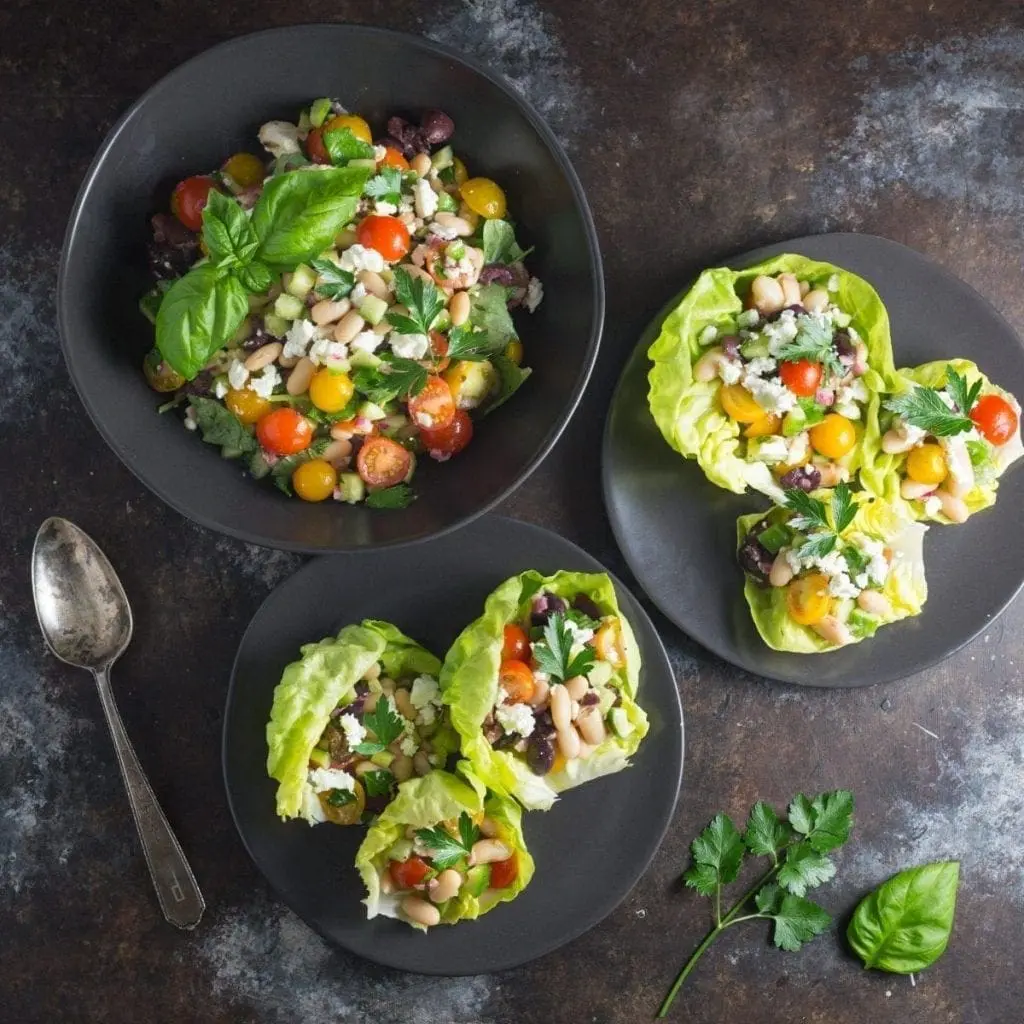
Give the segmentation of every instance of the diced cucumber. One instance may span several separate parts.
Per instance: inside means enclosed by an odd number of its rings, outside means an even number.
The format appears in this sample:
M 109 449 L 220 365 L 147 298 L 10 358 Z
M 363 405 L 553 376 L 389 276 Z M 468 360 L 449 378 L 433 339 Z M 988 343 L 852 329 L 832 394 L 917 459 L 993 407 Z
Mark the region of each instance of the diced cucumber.
M 437 315 L 431 325 L 431 329 L 442 332 L 447 331 L 451 324 L 451 320 L 450 315 L 447 309 L 442 309 Z
M 756 537 L 758 541 L 770 554 L 777 554 L 780 549 L 788 543 L 790 536 L 789 530 L 784 526 L 780 524 L 774 524 L 765 530 Z
M 331 110 L 331 100 L 328 98 L 319 98 L 311 104 L 309 115 L 309 119 L 312 126 L 318 128 L 322 126 Z
M 446 249 L 446 255 L 453 260 L 457 261 L 462 259 L 466 254 L 466 243 L 460 239 L 455 239 L 447 244 Z
M 613 667 L 608 661 L 596 661 L 587 673 L 587 677 L 593 687 L 605 686 L 610 682 L 613 672 Z
M 263 319 L 265 332 L 277 338 L 284 337 L 288 332 L 290 325 L 290 321 L 273 313 L 267 313 Z
M 388 308 L 388 304 L 384 299 L 372 294 L 367 294 L 361 301 L 358 308 L 360 315 L 370 324 L 375 326 L 380 323 L 386 313 Z
M 437 210 L 440 212 L 450 212 L 454 213 L 458 211 L 459 207 L 458 201 L 447 191 L 441 191 L 437 196 Z
M 782 433 L 784 437 L 793 437 L 801 433 L 807 427 L 807 416 L 803 409 L 797 407 L 786 414 L 783 420 L 782 427 Z
M 414 847 L 412 840 L 404 838 L 396 841 L 389 850 L 388 855 L 389 860 L 403 861 L 408 859 L 412 855 Z
M 865 638 L 873 636 L 881 622 L 879 617 L 869 614 L 858 607 L 854 607 L 850 611 L 847 624 L 854 636 L 861 638 Z
M 297 126 L 301 135 L 305 135 L 312 126 L 308 112 L 304 110 L 300 114 Z
M 310 754 L 309 760 L 321 767 L 329 767 L 331 759 L 329 751 L 314 747 Z
M 376 161 L 372 158 L 356 158 L 348 161 L 346 166 L 350 168 L 362 168 L 372 170 L 376 169 Z
M 374 354 L 360 349 L 351 349 L 349 356 L 349 361 L 352 368 L 374 368 L 378 367 L 382 364 L 382 360 Z
M 849 326 L 852 320 L 852 315 L 840 310 L 834 310 L 832 316 L 834 325 L 840 328 L 845 328 Z
M 269 295 L 265 293 L 250 293 L 248 296 L 248 307 L 250 312 L 257 312 L 261 311 L 270 303 L 271 299 Z
M 371 760 L 374 764 L 386 769 L 390 767 L 395 757 L 395 755 L 389 751 L 385 750 L 372 755 Z
M 474 897 L 479 898 L 488 887 L 490 883 L 491 869 L 490 864 L 481 864 L 469 869 L 463 887 L 463 891 Z
M 622 707 L 617 707 L 612 709 L 609 715 L 609 721 L 614 732 L 621 738 L 625 738 L 635 731 L 635 725 L 630 721 L 626 712 Z
M 445 146 L 434 154 L 431 159 L 431 164 L 433 169 L 438 172 L 451 166 L 454 161 L 454 154 L 451 146 Z
M 249 473 L 255 479 L 261 479 L 269 474 L 271 468 L 264 455 L 262 450 L 256 452 L 251 458 L 249 464 Z
M 378 405 L 369 401 L 364 401 L 358 410 L 357 415 L 373 421 L 379 421 L 387 418 L 387 413 Z
M 366 492 L 365 484 L 359 475 L 355 473 L 340 473 L 338 479 L 338 486 L 341 496 L 341 500 L 350 504 L 356 504 L 364 500 Z
M 385 418 L 385 422 L 384 429 L 389 432 L 393 432 L 399 430 L 408 425 L 409 421 L 408 417 L 403 414 L 399 413 L 394 414 L 388 413 Z
M 478 361 L 458 360 L 444 372 L 444 377 L 450 388 L 458 406 L 464 409 L 472 409 L 481 405 L 488 396 L 499 387 L 499 375 L 492 363 L 485 360 Z
M 296 320 L 303 316 L 306 308 L 303 300 L 287 292 L 283 292 L 275 301 L 273 309 L 276 315 L 286 320 Z
M 292 273 L 285 288 L 289 294 L 299 299 L 305 299 L 315 286 L 318 274 L 305 264 L 299 264 Z
M 740 351 L 743 357 L 749 360 L 757 358 L 766 358 L 770 356 L 769 343 L 768 338 L 758 337 L 741 344 Z

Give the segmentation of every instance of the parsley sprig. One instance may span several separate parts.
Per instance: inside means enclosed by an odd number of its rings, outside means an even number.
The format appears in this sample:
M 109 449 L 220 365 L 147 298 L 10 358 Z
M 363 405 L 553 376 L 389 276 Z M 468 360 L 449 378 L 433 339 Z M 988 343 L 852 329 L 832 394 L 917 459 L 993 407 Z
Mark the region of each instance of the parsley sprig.
M 429 375 L 427 370 L 417 362 L 406 358 L 384 355 L 378 367 L 360 367 L 353 376 L 354 388 L 375 404 L 383 404 L 398 398 L 407 399 L 418 394 L 426 387 Z
M 387 313 L 387 320 L 399 334 L 428 334 L 436 318 L 445 307 L 445 298 L 439 289 L 432 283 L 420 277 L 413 277 L 405 270 L 397 266 L 394 271 L 394 286 L 397 302 L 407 307 L 408 314 Z
M 759 801 L 751 809 L 742 835 L 728 816 L 720 813 L 691 845 L 693 864 L 683 875 L 684 884 L 713 899 L 713 928 L 685 964 L 660 1007 L 657 1018 L 664 1018 L 689 974 L 705 951 L 727 928 L 747 920 L 769 920 L 774 924 L 773 939 L 776 947 L 794 952 L 827 928 L 832 918 L 824 909 L 804 897 L 808 891 L 831 879 L 836 871 L 834 863 L 825 854 L 844 845 L 852 831 L 854 800 L 850 791 L 838 790 L 811 798 L 798 794 L 788 807 L 788 820 L 781 820 L 771 806 Z M 737 879 L 745 856 L 767 857 L 771 864 L 756 882 L 728 911 L 722 913 L 722 889 Z
M 415 834 L 420 843 L 431 852 L 432 865 L 440 871 L 452 866 L 469 855 L 475 842 L 479 839 L 480 830 L 464 810 L 458 820 L 458 836 L 454 836 L 441 824 L 432 828 L 417 830 Z
M 379 509 L 399 509 L 407 507 L 415 500 L 415 495 L 411 487 L 404 482 L 396 485 L 376 491 L 372 491 L 367 495 L 365 504 L 369 507 Z
M 840 362 L 833 344 L 833 335 L 829 326 L 819 318 L 811 316 L 803 316 L 797 319 L 798 329 L 796 337 L 781 348 L 776 356 L 780 362 L 806 360 L 821 364 L 828 373 L 835 376 L 843 376 L 846 371 Z
M 968 387 L 966 378 L 950 368 L 947 372 L 946 389 L 957 407 L 951 410 L 941 396 L 941 389 L 918 386 L 907 393 L 895 396 L 887 402 L 885 407 L 899 416 L 906 422 L 936 437 L 951 436 L 971 430 L 975 426 L 969 415 L 980 393 L 982 385 L 980 379 Z
M 831 510 L 831 522 L 825 502 L 812 496 L 797 488 L 785 490 L 784 506 L 795 513 L 789 520 L 789 525 L 795 529 L 808 534 L 807 538 L 796 553 L 802 559 L 820 558 L 833 551 L 840 540 L 840 536 L 851 524 L 856 514 L 856 507 L 849 486 L 842 481 L 833 489 L 830 502 Z
M 564 614 L 559 611 L 550 615 L 543 629 L 543 642 L 534 646 L 533 652 L 538 668 L 549 676 L 553 682 L 564 682 L 577 676 L 586 674 L 595 663 L 595 653 L 591 647 L 587 646 L 573 656 L 574 633 L 567 628 Z
M 331 260 L 323 258 L 319 258 L 311 261 L 311 267 L 318 273 L 318 280 L 314 288 L 317 294 L 332 300 L 339 300 L 347 296 L 351 291 L 355 283 L 355 278 L 354 274 L 343 269 Z
M 397 206 L 401 201 L 402 172 L 396 167 L 384 167 L 378 174 L 368 180 L 364 188 L 365 194 L 380 201 L 387 202 Z
M 405 719 L 397 712 L 392 697 L 384 696 L 378 701 L 374 710 L 363 716 L 363 725 L 374 734 L 375 740 L 365 740 L 354 747 L 354 752 L 366 756 L 370 757 L 385 750 L 391 743 L 402 735 L 405 727 Z

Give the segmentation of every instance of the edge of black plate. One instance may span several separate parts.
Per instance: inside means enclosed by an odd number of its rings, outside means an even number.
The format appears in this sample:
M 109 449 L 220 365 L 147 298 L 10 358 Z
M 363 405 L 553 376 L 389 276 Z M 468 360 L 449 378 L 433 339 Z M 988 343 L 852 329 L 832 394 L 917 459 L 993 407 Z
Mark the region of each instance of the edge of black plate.
M 241 652 L 256 619 L 276 592 L 300 577 L 322 559 L 317 558 L 308 562 L 271 591 L 253 614 L 238 644 L 232 664 L 221 731 L 221 779 L 235 831 L 253 865 L 280 902 L 299 916 L 303 923 L 333 948 L 340 948 L 371 963 L 412 974 L 440 977 L 456 977 L 469 976 L 465 972 L 424 970 L 414 971 L 381 958 L 350 950 L 338 943 L 322 929 L 305 921 L 291 906 L 290 902 L 271 880 L 264 875 L 239 825 L 227 777 L 226 751 L 227 747 L 227 711 L 237 680 L 236 674 Z M 680 748 L 679 774 L 676 779 L 671 807 L 649 849 L 642 856 L 642 865 L 633 883 L 617 904 L 584 920 L 569 936 L 554 943 L 539 942 L 527 956 L 516 956 L 488 973 L 508 971 L 532 962 L 573 942 L 598 925 L 621 905 L 643 877 L 661 846 L 678 806 L 685 766 L 686 734 L 682 703 L 677 684 L 673 690 L 679 714 Z M 660 634 L 641 603 L 621 579 L 607 569 L 603 569 L 616 587 L 628 596 L 635 606 L 636 617 L 648 627 L 653 638 L 655 654 L 660 656 L 668 667 L 674 682 L 675 674 Z M 491 518 L 507 520 L 531 531 L 550 532 L 535 524 L 505 516 L 495 516 Z M 587 558 L 601 565 L 600 561 L 572 541 L 560 538 L 569 546 Z
M 562 144 L 532 104 L 500 73 L 486 67 L 457 50 L 419 35 L 359 24 L 315 22 L 260 30 L 229 39 L 201 51 L 158 79 L 120 116 L 104 137 L 80 184 L 63 238 L 56 285 L 56 302 L 61 350 L 75 390 L 92 423 L 114 454 L 148 490 L 185 518 L 215 532 L 262 547 L 314 555 L 392 548 L 414 545 L 452 532 L 486 514 L 519 489 L 542 464 L 569 424 L 589 383 L 603 336 L 606 302 L 603 268 L 597 230 L 583 186 Z M 591 271 L 594 277 L 593 326 L 585 363 L 581 366 L 574 392 L 564 409 L 562 420 L 551 429 L 522 473 L 484 505 L 432 534 L 360 547 L 314 548 L 302 543 L 279 541 L 270 544 L 263 538 L 249 531 L 225 527 L 205 516 L 192 513 L 161 488 L 151 483 L 141 470 L 126 460 L 77 383 L 77 376 L 71 369 L 75 359 L 63 287 L 70 244 L 88 193 L 110 147 L 124 127 L 149 98 L 199 61 L 257 38 L 293 33 L 320 33 L 340 30 L 376 37 L 392 37 L 462 64 L 503 91 L 537 132 L 553 154 L 569 184 L 578 205 L 588 244 Z
M 1024 588 L 1024 578 L 1017 588 L 983 625 L 950 650 L 925 660 L 911 673 L 882 673 L 864 683 L 821 685 L 764 670 L 693 636 L 679 620 L 654 601 L 644 588 L 628 549 L 623 543 L 619 525 L 611 511 L 609 496 L 610 485 L 604 452 L 608 443 L 611 419 L 607 416 L 602 438 L 602 496 L 615 541 L 638 585 L 667 619 L 695 642 L 723 661 L 759 678 L 812 689 L 857 689 L 900 681 L 927 670 L 955 655 L 974 640 L 1003 614 Z M 823 232 L 817 235 L 807 235 L 762 246 L 721 261 L 715 265 L 731 267 L 739 260 L 740 268 L 760 262 L 769 255 L 776 255 L 780 245 L 798 252 L 802 243 L 824 237 L 868 237 L 884 244 L 911 252 L 915 257 L 927 260 L 951 287 L 967 292 L 987 307 L 994 316 L 1005 323 L 1009 331 L 1017 337 L 1017 331 L 991 301 L 947 268 L 909 246 L 883 236 L 857 232 Z M 629 353 L 616 384 L 609 408 L 614 404 L 622 386 L 626 368 L 644 344 L 647 337 L 660 328 L 664 321 L 693 285 L 695 277 L 662 306 L 644 329 L 637 344 Z

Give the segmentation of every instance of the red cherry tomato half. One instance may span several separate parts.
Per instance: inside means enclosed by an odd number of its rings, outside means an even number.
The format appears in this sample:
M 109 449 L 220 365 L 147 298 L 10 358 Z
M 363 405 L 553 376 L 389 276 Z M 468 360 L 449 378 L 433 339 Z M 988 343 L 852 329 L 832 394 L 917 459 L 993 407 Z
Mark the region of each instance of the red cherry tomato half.
M 410 889 L 424 880 L 430 869 L 428 864 L 420 857 L 414 855 L 403 861 L 390 860 L 389 869 L 392 880 L 399 889 Z
M 356 461 L 359 476 L 371 487 L 384 488 L 395 486 L 405 480 L 411 467 L 412 459 L 411 453 L 396 441 L 380 436 L 371 436 L 366 438 L 359 450 Z
M 330 164 L 331 160 L 330 156 L 323 142 L 323 136 L 322 129 L 318 128 L 313 128 L 309 132 L 305 141 L 306 151 L 308 158 L 315 163 L 322 164 Z
M 440 373 L 447 369 L 451 361 L 448 356 L 449 344 L 444 335 L 437 331 L 431 331 L 429 335 L 430 347 L 430 362 L 435 373 Z
M 517 625 L 511 624 L 504 626 L 502 660 L 515 660 L 525 663 L 529 659 L 531 652 L 529 639 L 525 631 Z
M 526 703 L 533 697 L 536 687 L 533 673 L 527 664 L 521 660 L 510 659 L 502 661 L 499 670 L 499 685 L 506 691 L 508 703 Z
M 466 448 L 473 436 L 473 426 L 471 418 L 465 410 L 456 409 L 454 417 L 446 427 L 420 430 L 420 437 L 430 457 L 438 461 L 446 461 Z
M 408 411 L 411 419 L 420 430 L 437 431 L 450 426 L 455 418 L 456 405 L 449 386 L 445 380 L 437 376 L 430 376 L 424 389 L 408 400 Z
M 388 263 L 399 260 L 408 252 L 410 245 L 410 234 L 405 224 L 396 217 L 374 214 L 366 217 L 357 227 L 357 241 L 365 247 L 375 249 Z
M 257 438 L 264 449 L 274 454 L 282 456 L 295 454 L 308 448 L 312 439 L 314 428 L 311 422 L 294 409 L 285 407 L 274 410 L 261 418 L 257 424 Z
M 210 191 L 216 187 L 214 180 L 207 176 L 193 176 L 178 183 L 172 194 L 171 203 L 172 213 L 189 229 L 197 232 L 202 229 L 202 212 L 207 203 Z
M 795 394 L 801 397 L 814 397 L 822 378 L 822 368 L 820 364 L 806 359 L 796 361 L 780 363 L 779 374 L 784 385 Z
M 984 396 L 977 401 L 970 413 L 970 417 L 981 434 L 992 444 L 998 446 L 1006 443 L 1017 432 L 1019 416 L 1010 403 L 998 395 L 992 394 Z
M 490 883 L 491 888 L 499 889 L 507 887 L 514 883 L 518 875 L 518 859 L 516 854 L 512 854 L 508 859 L 491 864 Z

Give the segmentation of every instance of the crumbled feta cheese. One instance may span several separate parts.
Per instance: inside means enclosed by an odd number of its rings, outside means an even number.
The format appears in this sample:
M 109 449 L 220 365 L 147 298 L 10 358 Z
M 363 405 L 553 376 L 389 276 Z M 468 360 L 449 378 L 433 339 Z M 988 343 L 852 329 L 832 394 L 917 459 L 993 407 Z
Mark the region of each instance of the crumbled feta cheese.
M 782 463 L 787 461 L 789 453 L 789 444 L 786 438 L 779 436 L 772 436 L 760 443 L 757 448 L 757 460 L 770 464 Z
M 795 574 L 799 573 L 804 567 L 804 560 L 800 558 L 795 549 L 791 548 L 786 548 L 784 553 L 786 561 Z
M 184 420 L 184 425 L 187 430 L 196 431 L 199 426 L 194 414 L 194 409 L 190 407 L 186 412 Z
M 885 584 L 889 571 L 889 563 L 885 555 L 885 545 L 880 541 L 869 538 L 864 538 L 858 542 L 858 546 L 869 559 L 866 572 L 871 581 L 879 585 Z
M 341 268 L 350 272 L 356 273 L 362 270 L 367 270 L 379 273 L 385 268 L 385 261 L 379 252 L 356 243 L 341 253 L 339 263 Z
M 366 729 L 356 716 L 350 713 L 343 713 L 338 720 L 338 724 L 341 728 L 344 734 L 349 750 L 352 750 L 364 740 L 366 735 Z
M 828 591 L 830 595 L 839 598 L 854 598 L 859 594 L 860 590 L 851 580 L 849 576 L 845 573 L 841 573 L 831 578 L 829 582 Z
M 568 619 L 564 621 L 565 631 L 572 637 L 570 652 L 571 656 L 575 656 L 594 636 L 594 632 L 592 629 L 581 627 L 574 622 Z
M 529 706 L 521 703 L 499 707 L 495 714 L 496 719 L 506 733 L 516 733 L 525 738 L 530 736 L 534 730 L 535 724 L 535 718 Z
M 727 385 L 731 385 L 737 383 L 743 374 L 743 365 L 739 360 L 729 359 L 725 359 L 718 362 L 718 374 L 722 381 Z
M 844 557 L 840 552 L 833 550 L 825 555 L 811 560 L 822 572 L 831 577 L 836 577 L 842 575 L 849 576 L 849 566 Z
M 450 226 L 441 224 L 436 221 L 431 221 L 428 225 L 428 229 L 431 233 L 440 238 L 447 241 L 454 240 L 458 235 L 456 230 Z
M 849 384 L 840 387 L 836 392 L 836 402 L 843 404 L 857 402 L 864 403 L 868 401 L 869 395 L 867 387 L 862 378 L 856 378 Z
M 378 163 L 385 159 L 387 152 L 387 147 L 380 145 L 374 145 L 373 149 L 374 151 L 374 159 Z
M 810 448 L 809 435 L 805 430 L 791 438 L 788 448 L 787 456 L 785 461 L 789 464 L 794 466 L 803 464 L 809 455 Z
M 827 290 L 830 292 L 838 292 L 840 285 L 839 274 L 832 274 L 828 280 L 827 285 Z
M 291 123 L 282 121 L 270 121 L 261 126 L 258 135 L 260 142 L 273 156 L 278 157 L 291 153 L 300 153 L 298 126 Z
M 228 379 L 230 384 L 233 389 L 238 390 L 242 389 L 245 385 L 249 377 L 249 372 L 241 361 L 235 358 L 228 369 Z
M 924 430 L 914 425 L 908 423 L 901 418 L 897 417 L 893 423 L 893 428 L 897 433 L 901 440 L 909 446 L 915 446 L 923 442 L 927 434 Z
M 323 807 L 314 790 L 307 783 L 302 792 L 302 803 L 300 813 L 303 819 L 311 825 L 319 824 L 327 820 Z
M 417 216 L 425 220 L 433 216 L 437 210 L 438 204 L 438 198 L 427 179 L 420 178 L 412 186 L 415 212 Z
M 434 677 L 427 675 L 419 675 L 414 680 L 410 692 L 410 699 L 413 706 L 418 709 L 430 704 L 439 703 L 439 686 L 437 681 Z
M 698 340 L 701 345 L 709 345 L 717 339 L 719 332 L 717 327 L 709 324 L 701 332 Z
M 317 338 L 310 347 L 307 356 L 314 365 L 323 365 L 335 362 L 340 362 L 346 359 L 348 352 L 346 344 L 333 341 L 328 338 Z
M 923 502 L 925 514 L 931 517 L 938 515 L 941 511 L 942 507 L 942 502 L 940 498 L 933 494 L 928 496 Z
M 410 334 L 403 334 L 394 331 L 391 338 L 391 349 L 398 357 L 416 360 L 423 359 L 429 350 L 430 342 L 427 335 L 418 333 Z
M 413 197 L 406 195 L 402 195 L 399 204 L 399 215 L 413 214 L 414 210 L 414 206 Z
M 870 585 L 870 581 L 866 573 L 860 573 L 854 577 L 854 582 L 859 589 L 862 590 L 867 589 Z
M 216 398 L 223 399 L 229 391 L 229 384 L 224 380 L 219 378 L 215 381 L 213 390 Z
M 861 415 L 861 411 L 858 405 L 851 403 L 844 403 L 836 401 L 830 410 L 850 420 L 858 420 Z
M 739 326 L 744 327 L 751 327 L 757 324 L 759 320 L 759 314 L 757 310 L 752 308 L 739 313 L 736 319 Z
M 283 357 L 299 359 L 306 355 L 308 347 L 313 339 L 318 336 L 318 328 L 312 321 L 302 319 L 293 321 L 287 332 L 282 353 Z
M 748 373 L 744 376 L 743 384 L 750 392 L 758 404 L 767 412 L 782 414 L 788 412 L 797 405 L 797 397 L 777 379 L 766 380 Z
M 379 215 L 394 216 L 398 211 L 398 206 L 390 202 L 382 200 L 377 200 L 374 205 L 374 212 Z
M 531 277 L 528 283 L 526 295 L 524 301 L 525 306 L 530 313 L 534 313 L 542 301 L 544 295 L 542 282 L 537 277 Z M 464 263 L 468 263 L 467 273 L 472 273 L 474 268 L 472 262 L 466 259 L 460 261 L 460 269 Z
M 373 331 L 361 331 L 350 343 L 350 348 L 369 353 L 373 353 L 382 343 L 384 339 L 382 335 L 378 335 Z
M 418 711 L 416 720 L 418 724 L 425 725 L 432 725 L 436 719 L 436 710 L 433 704 L 426 704 Z
M 317 767 L 318 768 L 310 772 L 308 781 L 313 790 L 318 793 L 333 789 L 354 792 L 355 779 L 349 772 L 339 769 Z
M 367 290 L 365 286 L 362 282 L 357 282 L 351 289 L 348 297 L 352 306 L 358 306 L 367 295 Z
M 407 734 L 400 739 L 399 744 L 400 750 L 407 756 L 411 757 L 415 755 L 419 747 L 419 742 L 415 735 Z
M 249 388 L 262 398 L 269 399 L 282 380 L 279 370 L 273 363 L 264 368 L 258 376 L 250 377 Z
M 539 670 L 534 670 L 534 679 L 536 683 L 550 683 L 550 678 L 549 674 Z
M 772 373 L 776 368 L 777 364 L 775 359 L 764 357 L 759 357 L 751 360 L 746 366 L 746 371 L 751 374 L 761 377 L 766 377 Z

